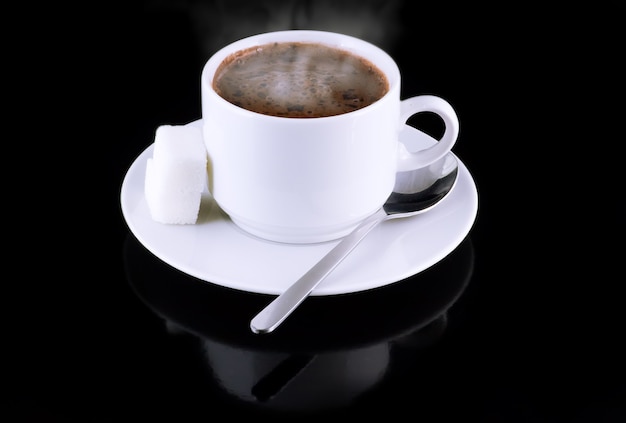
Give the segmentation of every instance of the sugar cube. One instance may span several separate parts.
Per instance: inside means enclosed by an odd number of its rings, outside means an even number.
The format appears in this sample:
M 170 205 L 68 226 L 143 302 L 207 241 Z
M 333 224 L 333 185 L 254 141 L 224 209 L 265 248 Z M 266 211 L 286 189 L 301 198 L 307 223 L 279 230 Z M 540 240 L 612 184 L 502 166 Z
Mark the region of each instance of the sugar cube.
M 197 222 L 202 194 L 205 187 L 207 175 L 207 155 L 200 128 L 187 125 L 163 125 L 158 127 L 156 131 L 152 158 L 148 158 L 146 165 L 144 193 L 152 219 L 161 223 L 170 224 L 193 224 Z

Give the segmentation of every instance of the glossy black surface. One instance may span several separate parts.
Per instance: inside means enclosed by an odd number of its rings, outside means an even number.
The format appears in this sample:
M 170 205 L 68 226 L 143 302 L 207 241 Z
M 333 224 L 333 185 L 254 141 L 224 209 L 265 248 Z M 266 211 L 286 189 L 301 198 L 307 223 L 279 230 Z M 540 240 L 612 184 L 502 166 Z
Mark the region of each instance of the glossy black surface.
M 224 421 L 231 418 L 380 418 L 429 422 L 626 422 L 626 340 L 624 164 L 626 10 L 621 2 L 572 3 L 561 7 L 522 2 L 496 4 L 356 1 L 151 1 L 138 5 L 104 3 L 68 13 L 66 21 L 46 19 L 52 28 L 39 35 L 34 26 L 25 26 L 45 47 L 32 48 L 37 76 L 56 88 L 49 96 L 29 77 L 39 103 L 15 109 L 28 117 L 27 125 L 13 125 L 21 135 L 40 128 L 41 135 L 24 137 L 24 164 L 41 163 L 36 181 L 19 185 L 31 199 L 27 208 L 7 194 L 5 205 L 14 217 L 5 223 L 6 268 L 2 298 L 3 326 L 0 420 L 10 422 Z M 264 30 L 292 27 L 331 29 L 369 39 L 387 49 L 397 60 L 403 75 L 402 97 L 434 93 L 447 99 L 458 112 L 461 128 L 455 152 L 474 176 L 479 192 L 479 213 L 468 237 L 451 255 L 423 273 L 375 291 L 334 297 L 310 298 L 276 333 L 261 337 L 248 331 L 249 318 L 269 300 L 266 296 L 233 291 L 191 278 L 153 258 L 131 235 L 120 213 L 120 183 L 133 160 L 152 142 L 157 125 L 186 123 L 200 118 L 199 74 L 210 53 L 233 39 Z M 441 129 L 437 120 L 426 114 L 410 121 L 435 137 Z M 71 45 L 71 64 L 59 51 Z M 50 39 L 63 31 L 63 41 Z

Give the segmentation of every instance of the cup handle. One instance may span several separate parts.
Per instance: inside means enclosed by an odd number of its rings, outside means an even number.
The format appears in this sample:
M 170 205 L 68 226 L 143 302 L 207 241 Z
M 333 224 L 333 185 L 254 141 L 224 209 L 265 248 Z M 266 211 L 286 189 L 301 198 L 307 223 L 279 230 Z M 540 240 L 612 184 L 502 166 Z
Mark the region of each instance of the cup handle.
M 407 171 L 425 167 L 438 160 L 450 152 L 457 140 L 459 131 L 459 121 L 455 111 L 448 102 L 439 97 L 431 95 L 421 95 L 406 99 L 401 101 L 401 120 L 405 127 L 401 130 L 418 130 L 405 123 L 409 118 L 414 115 L 421 112 L 432 112 L 441 117 L 444 123 L 445 127 L 444 133 L 439 141 L 430 147 L 425 149 L 414 152 L 409 152 L 400 141 L 399 144 L 398 171 Z

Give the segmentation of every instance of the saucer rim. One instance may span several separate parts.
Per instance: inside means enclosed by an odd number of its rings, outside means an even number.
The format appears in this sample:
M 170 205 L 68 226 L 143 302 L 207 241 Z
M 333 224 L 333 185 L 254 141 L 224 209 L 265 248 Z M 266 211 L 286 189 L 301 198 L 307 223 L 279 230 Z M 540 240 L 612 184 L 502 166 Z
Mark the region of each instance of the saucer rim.
M 452 252 L 468 235 L 476 220 L 478 209 L 478 194 L 475 183 L 469 171 L 463 162 L 451 152 L 457 158 L 459 169 L 459 177 L 452 191 L 436 208 L 420 216 L 441 214 L 445 215 L 446 206 L 451 206 L 457 196 L 461 196 L 461 189 L 469 199 L 462 207 L 463 223 L 456 234 L 448 235 L 449 239 L 442 248 L 425 255 L 429 258 L 419 263 L 405 264 L 403 271 L 397 269 L 387 272 L 394 275 L 380 279 L 361 282 L 321 284 L 311 295 L 316 296 L 337 295 L 363 291 L 392 284 L 417 274 L 433 266 Z M 144 247 L 162 261 L 184 273 L 205 282 L 250 293 L 277 295 L 287 288 L 269 284 L 254 284 L 229 280 L 228 276 L 220 276 L 215 272 L 211 274 L 187 263 L 181 263 L 180 257 L 173 257 L 165 253 L 152 241 L 148 240 L 136 225 L 137 213 L 131 205 L 132 201 L 130 197 L 133 186 L 136 193 L 140 184 L 143 191 L 145 164 L 154 146 L 153 142 L 139 154 L 128 168 L 121 185 L 120 200 L 122 214 L 130 231 Z M 205 190 L 202 201 L 205 208 L 209 201 L 214 224 L 221 219 L 221 224 L 231 225 L 231 238 L 244 236 L 245 242 L 262 255 L 264 248 L 277 247 L 287 249 L 297 256 L 296 249 L 306 254 L 307 248 L 311 248 L 312 264 L 336 244 L 338 240 L 314 244 L 287 244 L 264 240 L 246 233 L 235 225 L 216 204 L 211 195 Z M 149 219 L 154 223 L 153 228 L 179 229 L 192 232 L 197 225 L 165 225 L 153 222 L 147 210 L 147 205 L 143 204 L 143 219 Z M 413 223 L 419 227 L 420 221 L 414 218 L 399 219 L 409 226 Z M 198 125 L 202 120 L 195 120 L 188 125 Z M 139 206 L 146 201 L 143 197 L 138 200 Z M 385 225 L 380 225 L 379 230 L 385 231 Z M 343 261 L 350 265 L 349 257 Z M 301 274 L 308 269 L 302 268 Z

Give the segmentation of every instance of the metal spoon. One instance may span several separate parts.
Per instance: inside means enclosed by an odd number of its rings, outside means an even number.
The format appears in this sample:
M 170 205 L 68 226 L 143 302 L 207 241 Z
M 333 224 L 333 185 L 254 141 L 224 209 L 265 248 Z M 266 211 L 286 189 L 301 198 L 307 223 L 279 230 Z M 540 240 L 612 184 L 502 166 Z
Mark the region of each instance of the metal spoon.
M 251 320 L 250 327 L 253 333 L 269 333 L 279 326 L 315 288 L 318 284 L 324 280 L 331 272 L 360 242 L 372 229 L 385 220 L 413 216 L 431 209 L 450 193 L 457 180 L 458 166 L 457 160 L 452 153 L 448 153 L 435 167 L 435 175 L 432 167 L 397 173 L 394 190 L 381 209 L 366 219 L 344 238 L 316 264 L 299 279 L 271 302 Z

